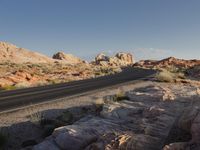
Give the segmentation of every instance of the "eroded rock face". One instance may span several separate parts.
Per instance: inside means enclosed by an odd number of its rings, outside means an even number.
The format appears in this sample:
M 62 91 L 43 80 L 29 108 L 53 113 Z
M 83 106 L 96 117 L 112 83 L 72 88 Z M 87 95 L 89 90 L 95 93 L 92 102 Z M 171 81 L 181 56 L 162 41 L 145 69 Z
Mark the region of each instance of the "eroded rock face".
M 134 62 L 132 54 L 128 53 L 124 53 L 120 52 L 122 53 L 118 53 L 113 57 L 106 56 L 106 55 L 102 53 L 97 55 L 95 58 L 95 62 L 93 62 L 97 65 L 106 66 L 129 66 L 136 62 Z

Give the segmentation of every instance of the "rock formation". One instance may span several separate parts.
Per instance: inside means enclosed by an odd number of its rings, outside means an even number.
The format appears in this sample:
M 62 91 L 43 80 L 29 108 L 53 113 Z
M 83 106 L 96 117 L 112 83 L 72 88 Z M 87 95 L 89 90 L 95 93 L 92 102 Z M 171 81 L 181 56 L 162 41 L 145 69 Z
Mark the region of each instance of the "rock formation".
M 76 57 L 71 54 L 66 54 L 63 52 L 59 52 L 55 54 L 54 54 L 52 58 L 54 59 L 61 60 L 64 62 L 71 64 L 75 64 L 84 63 L 86 62 L 80 59 L 81 58 Z
M 132 54 L 128 53 L 124 53 L 120 52 L 122 53 L 118 53 L 113 57 L 106 56 L 106 55 L 102 53 L 97 55 L 95 58 L 95 62 L 92 63 L 94 64 L 104 66 L 125 66 L 132 65 L 134 62 Z
M 33 147 L 33 150 L 41 150 L 45 149 L 54 150 L 66 149 L 81 150 L 81 149 L 88 150 L 94 149 L 103 150 L 124 150 L 128 149 L 133 150 L 161 150 L 164 146 L 164 150 L 186 150 L 191 147 L 195 150 L 199 150 L 200 138 L 200 118 L 199 95 L 195 93 L 196 87 L 185 86 L 181 85 L 159 84 L 157 82 L 157 86 L 150 85 L 127 92 L 125 97 L 117 102 L 111 95 L 104 98 L 103 107 L 99 115 L 87 115 L 73 124 L 60 127 L 55 129 L 52 135 L 47 138 L 41 143 Z M 170 95 L 174 95 L 172 99 Z M 194 102 L 191 104 L 191 100 Z
M 134 63 L 132 54 L 128 53 L 124 53 L 120 52 L 122 53 L 117 53 L 115 57 L 116 57 L 122 61 L 126 62 L 128 64 L 133 64 Z

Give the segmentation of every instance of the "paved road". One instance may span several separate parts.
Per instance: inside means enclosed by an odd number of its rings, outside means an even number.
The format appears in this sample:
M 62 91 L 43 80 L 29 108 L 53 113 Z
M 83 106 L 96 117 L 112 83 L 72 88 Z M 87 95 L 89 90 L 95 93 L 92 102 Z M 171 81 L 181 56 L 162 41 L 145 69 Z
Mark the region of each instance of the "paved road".
M 113 75 L 106 76 L 93 79 L 82 80 L 80 81 L 76 81 L 68 83 L 64 83 L 39 87 L 36 87 L 23 89 L 8 91 L 1 91 L 0 94 L 0 112 L 18 108 L 32 104 L 36 104 L 48 101 L 54 100 L 58 98 L 75 95 L 77 94 L 81 94 L 89 91 L 96 90 L 107 87 L 126 82 L 136 80 L 143 78 L 144 78 L 155 73 L 155 71 L 151 70 L 147 70 L 130 68 L 126 68 L 120 73 Z

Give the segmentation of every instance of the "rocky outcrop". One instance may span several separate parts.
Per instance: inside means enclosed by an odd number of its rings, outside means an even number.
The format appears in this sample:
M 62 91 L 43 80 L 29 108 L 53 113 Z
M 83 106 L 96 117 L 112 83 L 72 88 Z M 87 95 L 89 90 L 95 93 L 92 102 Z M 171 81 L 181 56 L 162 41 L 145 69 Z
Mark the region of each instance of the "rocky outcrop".
M 122 53 L 117 53 L 115 57 L 121 60 L 122 61 L 126 62 L 128 64 L 133 64 L 134 63 L 132 54 L 128 53 L 124 53 L 120 52 Z
M 33 52 L 23 48 L 20 48 L 12 44 L 4 42 L 0 42 L 0 62 L 4 62 L 21 63 L 28 63 L 26 62 L 35 63 L 51 63 L 54 61 L 50 58 L 48 58 L 48 57 L 36 52 Z
M 97 55 L 95 58 L 95 62 L 92 63 L 96 65 L 107 66 L 128 66 L 133 64 L 134 62 L 132 54 L 128 53 L 124 53 L 120 52 L 122 53 L 118 53 L 113 57 L 106 56 L 106 55 L 102 53 Z
M 61 60 L 65 62 L 71 64 L 75 64 L 84 63 L 86 62 L 80 59 L 81 58 L 76 57 L 71 54 L 66 54 L 63 52 L 59 52 L 55 54 L 54 54 L 52 58 L 54 59 Z
M 112 99 L 112 96 L 105 97 L 102 111 L 101 111 L 99 116 L 88 115 L 71 125 L 60 127 L 54 130 L 53 134 L 38 145 L 34 146 L 33 150 L 40 150 L 47 149 L 51 150 L 68 149 L 80 150 L 83 149 L 88 150 L 92 149 L 105 150 L 105 149 L 114 150 L 136 149 L 141 150 L 159 150 L 163 148 L 166 150 L 174 145 L 180 145 L 182 148 L 186 145 L 198 147 L 200 135 L 199 130 L 199 108 L 194 109 L 198 101 L 195 101 L 195 97 L 193 97 L 193 104 L 191 108 L 187 107 L 190 103 L 187 96 L 191 95 L 192 90 L 182 97 L 180 97 L 180 88 L 176 86 L 178 93 L 174 92 L 175 88 L 171 86 L 168 87 L 160 85 L 161 86 L 150 86 L 133 90 L 126 93 L 126 96 L 122 99 L 117 101 Z M 180 129 L 189 130 L 186 132 L 191 132 L 192 138 L 190 143 L 165 144 L 169 142 L 169 135 L 172 134 L 172 138 L 176 143 L 176 139 L 181 137 L 184 141 L 184 134 L 179 134 Z M 196 96 L 196 100 L 199 100 L 199 95 L 192 94 Z M 170 96 L 165 95 L 174 95 L 172 100 Z M 185 112 L 188 109 L 192 113 Z M 183 94 L 185 89 L 187 87 L 183 87 Z M 175 129 L 177 132 L 171 132 Z M 180 119 L 179 123 L 176 121 Z M 178 126 L 178 129 L 174 128 Z

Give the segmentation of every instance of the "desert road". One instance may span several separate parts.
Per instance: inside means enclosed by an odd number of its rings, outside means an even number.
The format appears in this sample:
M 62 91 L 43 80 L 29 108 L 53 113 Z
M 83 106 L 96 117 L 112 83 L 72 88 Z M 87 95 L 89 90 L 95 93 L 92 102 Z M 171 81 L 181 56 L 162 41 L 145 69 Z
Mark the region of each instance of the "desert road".
M 151 75 L 155 74 L 155 71 L 151 70 L 138 69 L 130 68 L 125 68 L 121 73 L 117 73 L 117 74 L 105 76 L 97 78 L 90 79 L 65 83 L 51 85 L 45 86 L 22 89 L 7 91 L 0 91 L 0 112 L 6 111 L 34 104 L 37 104 L 50 101 L 59 98 L 76 95 L 79 94 L 83 94 L 90 91 L 96 90 L 115 85 L 127 82 L 141 79 Z

